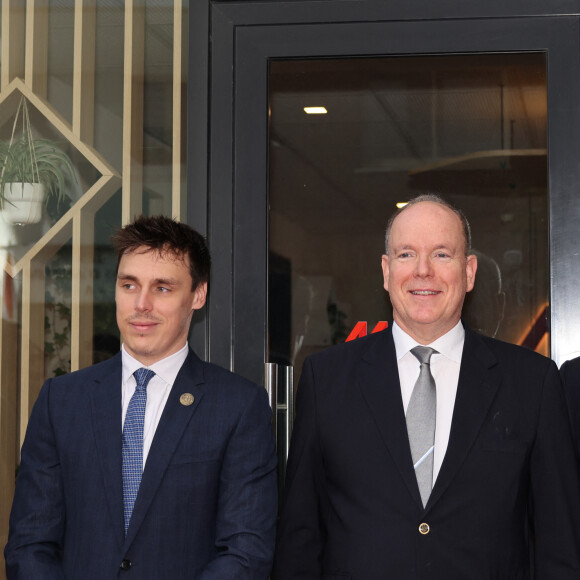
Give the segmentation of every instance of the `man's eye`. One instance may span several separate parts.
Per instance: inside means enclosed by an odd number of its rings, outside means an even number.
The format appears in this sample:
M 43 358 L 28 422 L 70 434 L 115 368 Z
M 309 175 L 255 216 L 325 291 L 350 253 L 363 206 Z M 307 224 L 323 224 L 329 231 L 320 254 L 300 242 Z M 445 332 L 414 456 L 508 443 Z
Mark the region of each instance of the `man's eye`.
M 159 292 L 164 293 L 169 292 L 169 288 L 163 287 L 158 287 Z
M 403 252 L 399 254 L 399 258 L 405 259 L 403 258 L 409 258 L 411 257 L 411 253 L 409 252 Z
M 438 252 L 436 255 L 436 257 L 441 258 L 449 258 L 449 254 L 448 254 L 444 252 Z
M 134 288 L 136 286 L 133 284 L 129 283 L 125 283 L 120 286 L 124 289 L 125 289 L 129 290 Z

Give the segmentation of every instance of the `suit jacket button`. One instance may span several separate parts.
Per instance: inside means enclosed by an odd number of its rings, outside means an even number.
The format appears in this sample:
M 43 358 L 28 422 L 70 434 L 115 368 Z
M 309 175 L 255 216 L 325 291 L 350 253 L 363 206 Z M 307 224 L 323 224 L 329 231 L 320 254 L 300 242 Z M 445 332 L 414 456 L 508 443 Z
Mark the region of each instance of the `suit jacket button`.
M 125 571 L 130 569 L 132 564 L 130 560 L 126 559 L 124 559 L 121 563 L 120 568 Z
M 426 523 L 421 523 L 418 528 L 420 533 L 423 535 L 425 535 L 429 533 L 430 531 L 430 526 Z

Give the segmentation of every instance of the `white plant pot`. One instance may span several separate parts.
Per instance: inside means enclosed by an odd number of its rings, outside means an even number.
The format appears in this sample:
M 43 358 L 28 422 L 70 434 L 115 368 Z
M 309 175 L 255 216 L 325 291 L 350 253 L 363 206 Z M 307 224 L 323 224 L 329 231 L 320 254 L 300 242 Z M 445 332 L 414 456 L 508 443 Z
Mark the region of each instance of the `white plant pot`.
M 41 220 L 42 214 L 42 206 L 45 194 L 45 185 L 37 183 L 8 183 L 4 185 L 3 195 L 5 199 L 3 200 L 1 213 L 3 218 L 6 223 L 14 225 L 24 225 L 37 223 Z

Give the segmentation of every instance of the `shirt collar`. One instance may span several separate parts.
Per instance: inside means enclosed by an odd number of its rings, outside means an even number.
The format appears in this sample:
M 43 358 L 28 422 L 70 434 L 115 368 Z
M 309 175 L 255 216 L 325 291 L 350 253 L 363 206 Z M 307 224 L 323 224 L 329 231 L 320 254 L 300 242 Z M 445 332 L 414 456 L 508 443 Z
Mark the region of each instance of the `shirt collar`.
M 461 321 L 459 321 L 451 330 L 428 345 L 436 350 L 441 354 L 454 361 L 460 364 L 462 355 L 463 347 L 465 336 L 465 331 Z M 393 322 L 392 327 L 393 341 L 394 339 L 397 360 L 399 360 L 409 352 L 413 348 L 419 344 L 417 341 L 410 336 L 398 326 L 396 322 Z
M 186 342 L 182 349 L 156 362 L 147 368 L 155 372 L 155 374 L 165 382 L 171 385 L 173 384 L 180 369 L 187 357 L 189 352 L 188 342 Z M 143 364 L 130 355 L 122 345 L 121 349 L 122 353 L 122 378 L 124 383 L 130 378 L 137 369 L 144 367 Z

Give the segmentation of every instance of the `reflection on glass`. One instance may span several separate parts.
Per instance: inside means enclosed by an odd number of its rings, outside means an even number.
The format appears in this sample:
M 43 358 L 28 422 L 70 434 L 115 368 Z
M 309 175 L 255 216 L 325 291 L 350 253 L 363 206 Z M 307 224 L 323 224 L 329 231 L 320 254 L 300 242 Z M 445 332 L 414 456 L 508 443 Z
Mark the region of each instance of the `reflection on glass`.
M 380 265 L 386 221 L 398 204 L 422 192 L 437 192 L 464 211 L 472 226 L 474 248 L 481 258 L 476 287 L 464 310 L 470 323 L 484 333 L 548 353 L 547 326 L 548 283 L 547 148 L 547 107 L 545 57 L 539 53 L 523 53 L 292 61 L 272 61 L 270 71 L 270 186 L 269 361 L 295 365 L 298 377 L 305 355 L 345 340 L 358 321 L 367 321 L 369 333 L 378 322 L 391 320 L 390 302 L 383 287 Z M 325 115 L 305 115 L 304 107 L 326 107 Z
M 120 336 L 116 321 L 116 310 L 115 299 L 117 258 L 111 243 L 111 237 L 116 230 L 122 226 L 121 220 L 122 196 L 120 189 L 95 213 L 95 237 L 93 271 L 93 293 L 92 297 L 93 317 L 93 361 L 97 363 L 111 358 L 120 348 Z M 87 304 L 92 303 L 88 299 Z
M 71 295 L 71 260 L 72 246 L 70 243 L 63 246 L 45 266 L 44 342 L 44 357 L 45 373 L 47 377 L 58 376 L 70 372 L 71 356 L 71 308 L 72 304 Z
M 471 292 L 466 297 L 463 310 L 463 318 L 471 328 L 487 336 L 496 337 L 505 314 L 505 294 L 503 290 L 501 270 L 496 260 L 477 250 L 472 251 L 477 257 L 477 266 L 476 284 Z

